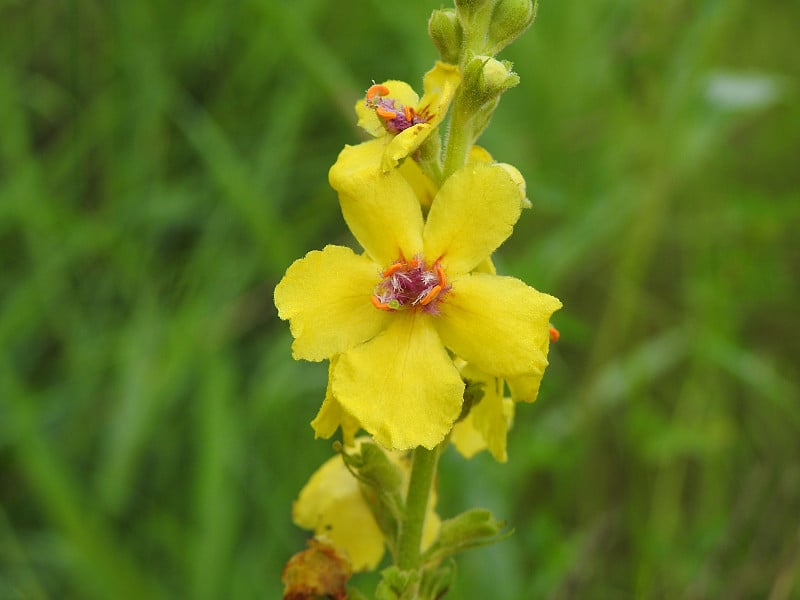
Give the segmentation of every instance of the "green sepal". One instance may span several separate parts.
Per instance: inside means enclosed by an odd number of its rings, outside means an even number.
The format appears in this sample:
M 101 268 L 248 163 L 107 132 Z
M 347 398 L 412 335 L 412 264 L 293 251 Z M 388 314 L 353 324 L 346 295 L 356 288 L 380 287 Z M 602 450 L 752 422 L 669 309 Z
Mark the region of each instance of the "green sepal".
M 404 571 L 395 566 L 391 566 L 383 570 L 381 573 L 382 578 L 376 590 L 375 600 L 418 600 L 421 577 L 419 571 Z
M 440 565 L 420 570 L 401 570 L 395 566 L 388 567 L 381 572 L 382 579 L 376 590 L 375 600 L 438 600 L 444 597 L 454 582 L 456 573 L 456 563 L 451 559 Z
M 488 125 L 500 100 L 500 96 L 497 97 L 483 105 L 478 112 L 474 115 L 472 120 L 474 136 L 476 140 L 481 135 Z
M 479 547 L 495 543 L 508 538 L 513 534 L 513 530 L 502 531 L 506 526 L 505 522 L 497 521 L 488 510 L 478 508 L 467 511 L 442 522 L 437 540 L 423 555 L 423 560 L 427 562 L 436 561 L 467 549 Z
M 356 452 L 342 452 L 342 456 L 345 463 L 350 469 L 355 471 L 358 479 L 363 483 L 372 487 L 388 490 L 401 490 L 402 482 L 402 474 L 399 468 L 389 460 L 385 453 L 378 445 L 371 441 L 363 441 Z
M 485 394 L 484 388 L 486 387 L 485 382 L 467 379 L 462 376 L 465 386 L 463 394 L 463 399 L 462 410 L 456 422 L 459 422 L 467 417 L 473 406 L 477 405 L 483 398 Z
M 363 441 L 356 452 L 340 451 L 346 466 L 360 482 L 362 495 L 370 508 L 383 535 L 390 552 L 394 555 L 399 528 L 399 524 L 403 519 L 405 508 L 402 473 L 398 466 L 391 461 L 381 447 L 371 441 Z
M 449 559 L 444 563 L 435 568 L 425 569 L 423 573 L 419 596 L 420 600 L 437 600 L 443 598 L 447 593 L 455 581 L 456 573 L 456 565 L 454 559 Z

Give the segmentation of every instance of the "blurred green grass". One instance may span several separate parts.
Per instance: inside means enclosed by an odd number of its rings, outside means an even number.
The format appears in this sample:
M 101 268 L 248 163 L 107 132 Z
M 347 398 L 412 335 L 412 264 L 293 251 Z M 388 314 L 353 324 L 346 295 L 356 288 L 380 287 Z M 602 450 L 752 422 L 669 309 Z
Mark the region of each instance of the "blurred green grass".
M 290 261 L 323 244 L 351 242 L 325 177 L 342 144 L 359 140 L 351 105 L 373 79 L 400 78 L 417 84 L 436 56 L 424 32 L 428 14 L 440 3 L 323 2 L 319 0 L 181 3 L 5 0 L 0 7 L 0 598 L 280 598 L 279 568 L 306 538 L 289 520 L 291 501 L 311 472 L 330 452 L 330 442 L 313 441 L 309 425 L 325 391 L 325 366 L 291 361 L 288 328 L 275 315 L 271 291 Z M 498 159 L 516 164 L 526 176 L 533 205 L 497 258 L 500 269 L 560 297 L 566 306 L 555 318 L 561 334 L 537 405 L 520 407 L 506 466 L 445 454 L 441 474 L 441 514 L 484 504 L 516 526 L 516 536 L 498 546 L 465 554 L 453 598 L 800 598 L 800 409 L 797 378 L 800 196 L 800 121 L 796 32 L 800 5 L 774 0 L 758 5 L 736 0 L 571 3 L 542 1 L 535 26 L 502 56 L 513 60 L 523 84 L 508 93 L 482 142 Z

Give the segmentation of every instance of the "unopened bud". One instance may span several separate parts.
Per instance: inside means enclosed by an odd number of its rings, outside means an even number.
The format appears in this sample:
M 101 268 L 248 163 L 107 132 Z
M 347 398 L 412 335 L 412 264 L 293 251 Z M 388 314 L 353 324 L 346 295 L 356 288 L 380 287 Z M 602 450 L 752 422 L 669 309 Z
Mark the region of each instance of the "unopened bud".
M 424 554 L 423 559 L 428 560 L 441 559 L 454 554 L 466 548 L 475 547 L 486 545 L 502 540 L 511 535 L 513 531 L 502 532 L 506 524 L 496 520 L 487 509 L 472 509 L 442 522 L 437 540 Z
M 428 29 L 429 35 L 434 44 L 437 48 L 444 62 L 454 64 L 458 63 L 463 37 L 463 31 L 457 15 L 455 9 L 439 9 L 433 11 L 428 23 Z
M 342 454 L 344 461 L 357 472 L 362 482 L 389 493 L 399 490 L 402 483 L 402 475 L 398 467 L 391 461 L 383 450 L 376 444 L 370 441 L 362 441 L 357 452 L 350 453 L 346 452 Z
M 490 53 L 495 54 L 519 37 L 534 21 L 539 1 L 525 0 L 500 0 L 494 10 L 488 34 Z
M 463 79 L 466 92 L 476 108 L 481 106 L 496 98 L 505 91 L 519 84 L 519 76 L 511 70 L 512 63 L 508 61 L 499 61 L 489 56 L 478 55 L 472 58 L 466 66 Z

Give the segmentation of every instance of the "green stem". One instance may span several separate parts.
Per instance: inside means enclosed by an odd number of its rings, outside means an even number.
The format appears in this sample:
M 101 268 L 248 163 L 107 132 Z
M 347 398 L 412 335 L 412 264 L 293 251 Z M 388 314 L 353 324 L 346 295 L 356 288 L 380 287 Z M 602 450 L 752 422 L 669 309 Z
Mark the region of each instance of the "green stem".
M 421 543 L 430 492 L 437 467 L 441 445 L 431 450 L 421 447 L 417 447 L 414 452 L 411 475 L 406 502 L 405 518 L 400 526 L 398 545 L 397 567 L 404 570 L 412 570 L 420 567 Z
M 443 171 L 443 180 L 445 180 L 456 171 L 465 165 L 472 142 L 472 129 L 471 122 L 472 114 L 468 107 L 463 88 L 459 89 L 454 102 L 447 138 Z

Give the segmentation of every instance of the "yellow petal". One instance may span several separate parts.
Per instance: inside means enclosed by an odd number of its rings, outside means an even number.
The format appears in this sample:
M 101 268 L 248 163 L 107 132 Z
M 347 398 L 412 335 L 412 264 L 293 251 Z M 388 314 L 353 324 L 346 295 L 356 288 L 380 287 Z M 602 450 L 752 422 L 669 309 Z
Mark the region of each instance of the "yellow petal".
M 467 159 L 468 163 L 478 162 L 485 163 L 491 163 L 495 162 L 493 158 L 489 152 L 484 148 L 477 145 L 473 145 L 470 149 Z
M 411 258 L 422 251 L 421 235 L 423 224 L 421 208 L 413 189 L 401 174 L 395 170 L 384 172 L 379 168 L 385 143 L 381 138 L 353 146 L 345 146 L 329 173 L 330 184 L 338 192 L 343 216 L 353 234 L 365 250 L 378 264 L 385 266 L 398 259 L 401 253 Z
M 442 122 L 454 97 L 460 82 L 460 72 L 457 66 L 439 61 L 437 61 L 434 67 L 426 73 L 423 79 L 424 94 L 417 107 L 417 111 L 421 113 L 427 112 L 433 116 L 429 123 L 435 127 Z
M 432 260 L 441 256 L 444 268 L 451 277 L 468 272 L 486 258 L 509 237 L 520 215 L 522 198 L 519 186 L 508 170 L 498 164 L 473 163 L 458 171 L 448 178 L 433 201 L 423 233 L 425 256 Z
M 473 272 L 485 273 L 493 275 L 497 274 L 496 268 L 491 258 L 492 257 L 488 257 L 476 266 Z
M 523 208 L 531 208 L 532 204 L 526 196 L 526 183 L 521 173 L 516 168 L 511 165 L 499 162 L 499 166 L 505 168 L 520 188 Z M 495 162 L 493 158 L 487 150 L 480 146 L 473 145 L 470 150 L 467 160 L 468 164 L 477 162 L 490 164 Z
M 544 367 L 534 372 L 517 377 L 510 378 L 507 380 L 513 401 L 532 403 L 537 399 L 540 386 L 544 373 Z
M 361 99 L 356 103 L 355 108 L 358 119 L 357 125 L 375 137 L 381 137 L 387 133 L 384 123 L 376 114 L 374 109 L 366 105 L 365 99 Z M 419 101 L 419 97 L 410 85 L 402 81 L 394 80 L 391 80 L 381 83 L 389 89 L 388 97 L 395 99 L 397 105 L 416 107 Z
M 383 172 L 393 169 L 402 160 L 416 151 L 426 139 L 433 129 L 433 124 L 430 122 L 416 124 L 395 135 L 388 144 L 385 149 L 381 164 Z
M 543 337 L 549 335 L 549 321 L 551 314 L 561 306 L 561 302 L 526 285 L 518 279 L 475 272 L 451 281 L 452 289 L 438 306 L 441 313 L 434 321 L 436 328 L 445 344 L 457 355 L 488 374 L 503 377 L 512 377 L 544 369 L 548 361 L 541 349 Z
M 362 495 L 357 480 L 347 469 L 341 456 L 337 455 L 326 462 L 312 476 L 293 505 L 292 513 L 293 521 L 300 527 L 314 531 L 317 535 L 326 537 L 337 547 L 345 550 L 351 560 L 354 571 L 373 570 L 380 562 L 384 553 L 384 543 L 383 536 L 368 505 Z
M 292 346 L 294 358 L 316 361 L 326 359 L 373 337 L 386 325 L 387 313 L 375 309 L 371 302 L 374 287 L 380 279 L 380 267 L 363 255 L 356 255 L 350 248 L 328 245 L 323 251 L 313 251 L 293 263 L 275 289 L 274 298 L 279 317 L 290 321 L 290 327 L 295 340 Z
M 458 372 L 433 327 L 430 314 L 410 312 L 391 314 L 392 322 L 385 331 L 373 339 L 343 354 L 339 359 L 333 373 L 333 393 L 344 409 L 352 415 L 383 446 L 398 449 L 410 449 L 420 445 L 432 449 L 443 439 L 460 413 L 464 386 Z
M 454 425 L 451 435 L 450 440 L 459 453 L 466 459 L 470 459 L 475 455 L 486 448 L 486 443 L 482 434 L 475 426 L 470 415 Z
M 333 395 L 331 383 L 331 376 L 338 357 L 333 357 L 330 362 L 328 383 L 324 400 L 318 413 L 311 424 L 315 432 L 315 439 L 323 438 L 328 439 L 335 433 L 338 428 L 342 427 L 343 443 L 347 446 L 353 446 L 356 432 L 361 428 L 359 422 L 343 409 Z
M 430 206 L 433 199 L 437 191 L 436 184 L 423 171 L 417 162 L 413 161 L 405 161 L 398 167 L 401 173 L 412 187 L 421 205 L 426 208 Z

